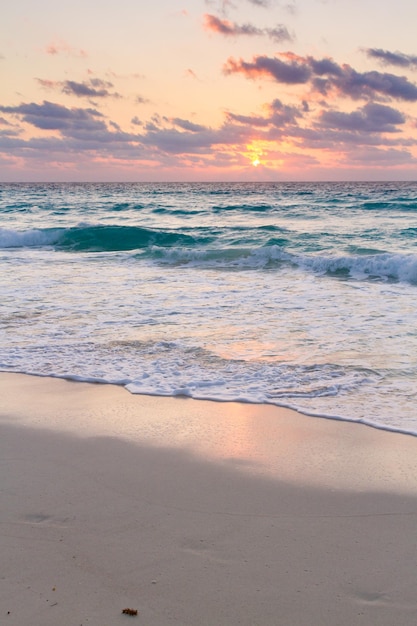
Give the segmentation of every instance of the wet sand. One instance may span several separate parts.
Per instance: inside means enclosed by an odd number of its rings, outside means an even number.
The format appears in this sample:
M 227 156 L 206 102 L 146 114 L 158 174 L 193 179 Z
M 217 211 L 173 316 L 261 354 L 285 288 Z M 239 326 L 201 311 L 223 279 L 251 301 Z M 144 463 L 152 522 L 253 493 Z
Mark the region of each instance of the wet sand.
M 12 626 L 111 626 L 128 621 L 149 626 L 176 624 L 183 626 L 350 626 L 354 625 L 409 626 L 417 621 L 415 578 L 417 559 L 417 438 L 380 431 L 365 426 L 308 417 L 274 407 L 132 395 L 121 388 L 10 374 L 0 374 L 0 550 L 1 554 L 0 623 Z M 126 607 L 139 611 L 135 618 L 121 613 Z

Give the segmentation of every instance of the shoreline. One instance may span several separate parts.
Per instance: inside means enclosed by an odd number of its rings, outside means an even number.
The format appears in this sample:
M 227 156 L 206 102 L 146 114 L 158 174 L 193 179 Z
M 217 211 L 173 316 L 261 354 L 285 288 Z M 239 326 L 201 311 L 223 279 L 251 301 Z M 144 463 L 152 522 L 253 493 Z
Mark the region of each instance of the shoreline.
M 119 387 L 4 373 L 0 375 L 0 442 L 2 469 L 0 524 L 3 569 L 0 602 L 4 624 L 112 626 L 128 619 L 121 611 L 127 607 L 138 610 L 138 624 L 165 625 L 350 626 L 355 625 L 408 626 L 416 620 L 417 604 L 413 585 L 417 555 L 415 524 L 417 513 L 417 438 L 331 419 L 318 419 L 274 406 L 202 401 L 189 399 L 134 395 Z
M 414 437 L 417 437 L 417 430 L 408 430 L 397 427 L 359 418 L 350 418 L 337 415 L 323 414 L 311 412 L 284 404 L 278 404 L 270 402 L 258 402 L 244 401 L 239 399 L 235 400 L 227 400 L 211 398 L 202 398 L 183 395 L 161 395 L 150 393 L 136 393 L 129 390 L 126 385 L 120 383 L 110 382 L 103 380 L 85 380 L 76 377 L 55 375 L 37 374 L 31 373 L 6 371 L 0 370 L 0 377 L 7 376 L 19 376 L 33 378 L 40 378 L 48 380 L 57 380 L 84 385 L 111 387 L 122 389 L 131 395 L 135 396 L 144 397 L 167 398 L 200 402 L 217 403 L 226 405 L 231 404 L 246 405 L 258 407 L 262 412 L 262 407 L 272 407 L 280 411 L 288 411 L 308 418 L 348 423 L 360 425 L 380 431 Z

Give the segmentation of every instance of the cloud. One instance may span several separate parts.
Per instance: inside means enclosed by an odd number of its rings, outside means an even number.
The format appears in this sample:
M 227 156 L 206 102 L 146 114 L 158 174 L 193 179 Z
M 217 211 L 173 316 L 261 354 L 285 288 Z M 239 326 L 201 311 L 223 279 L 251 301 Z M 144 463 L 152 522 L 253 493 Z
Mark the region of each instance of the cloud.
M 394 75 L 389 73 L 382 73 L 375 71 L 361 73 L 346 65 L 341 75 L 328 81 L 330 89 L 334 87 L 343 94 L 355 98 L 370 98 L 379 95 L 411 102 L 417 101 L 417 86 L 409 81 L 406 77 Z
M 363 167 L 369 167 L 370 165 L 379 166 L 382 168 L 413 164 L 417 164 L 417 160 L 408 150 L 400 150 L 393 148 L 383 149 L 375 147 L 368 147 L 352 151 L 349 155 L 349 160 Z
M 42 135 L 28 139 L 16 137 L 0 137 L 0 150 L 26 160 L 35 160 L 39 163 L 48 163 L 53 170 L 58 163 L 67 162 L 71 168 L 77 168 L 82 161 L 87 168 L 93 166 L 95 162 L 102 163 L 109 159 L 113 161 L 129 159 L 139 159 L 147 152 L 147 148 L 141 143 L 140 135 L 124 132 L 120 129 L 119 125 L 111 121 L 107 125 L 101 114 L 93 109 L 69 108 L 50 102 L 43 102 L 42 104 L 24 103 L 14 107 L 0 107 L 0 111 L 12 115 L 42 131 L 55 131 L 54 135 Z
M 36 81 L 45 89 L 56 89 L 58 88 L 63 84 L 60 82 L 47 79 L 35 78 Z
M 148 125 L 146 134 L 142 135 L 141 140 L 145 145 L 154 147 L 166 153 L 177 154 L 190 154 L 207 153 L 216 141 L 216 134 L 212 131 L 208 129 L 203 132 L 198 133 L 186 132 L 181 132 L 173 128 L 158 128 L 154 125 Z
M 205 0 L 205 4 L 208 6 L 214 6 L 221 14 L 226 15 L 230 9 L 234 9 L 238 8 L 238 4 L 243 2 L 241 0 Z M 254 6 L 266 9 L 278 4 L 277 0 L 244 0 Z M 291 1 L 289 6 L 293 6 Z
M 309 65 L 314 75 L 321 77 L 326 75 L 334 77 L 343 77 L 343 68 L 335 62 L 330 58 L 323 58 L 318 60 L 311 57 L 304 58 L 300 57 L 296 57 L 292 53 L 288 53 L 285 55 L 290 57 L 288 58 L 296 58 L 300 63 Z
M 371 58 L 378 60 L 381 64 L 386 65 L 390 65 L 405 68 L 417 69 L 417 56 L 413 55 L 409 55 L 399 52 L 391 52 L 386 50 L 374 48 L 369 48 L 365 50 L 366 54 Z
M 223 20 L 211 14 L 205 14 L 203 17 L 205 30 L 225 35 L 256 35 L 260 33 L 261 30 L 249 24 L 240 26 L 228 20 Z
M 235 3 L 230 0 L 218 0 L 217 2 L 214 0 L 205 0 L 205 4 L 208 6 L 215 6 L 219 12 L 220 12 L 224 15 L 228 14 L 227 13 L 229 8 L 233 9 L 237 7 L 236 6 Z
M 116 92 L 111 92 L 108 90 L 114 86 L 111 82 L 102 80 L 97 78 L 92 78 L 87 81 L 79 82 L 71 80 L 61 81 L 51 81 L 51 80 L 36 78 L 37 82 L 44 88 L 49 89 L 60 89 L 65 95 L 73 95 L 78 97 L 97 98 L 105 98 L 109 97 L 116 98 L 122 97 Z
M 417 101 L 417 86 L 405 77 L 376 71 L 358 72 L 347 64 L 339 65 L 330 58 L 326 58 L 317 60 L 310 56 L 302 57 L 288 52 L 279 54 L 278 57 L 256 56 L 251 62 L 247 62 L 242 59 L 229 58 L 223 68 L 225 75 L 240 73 L 249 78 L 273 78 L 277 83 L 290 84 L 305 84 L 309 83 L 313 90 L 325 96 L 334 91 L 354 99 L 364 98 L 369 99 L 379 96 L 398 99 L 412 102 Z
M 236 114 L 228 111 L 227 116 L 228 120 L 235 122 L 239 124 L 248 125 L 254 127 L 262 127 L 260 128 L 266 127 L 270 125 L 270 119 L 268 118 L 254 115 L 248 116 L 249 115 Z
M 320 123 L 320 117 L 318 122 L 312 122 L 310 126 L 297 127 L 291 128 L 291 135 L 287 134 L 285 138 L 298 146 L 301 150 L 313 150 L 326 151 L 330 154 L 336 154 L 342 149 L 346 151 L 353 152 L 364 146 L 374 146 L 382 148 L 403 146 L 412 147 L 416 147 L 416 141 L 410 138 L 397 135 L 388 136 L 375 132 L 360 132 L 352 130 L 326 127 Z M 278 135 L 278 138 L 283 137 Z
M 238 110 L 225 112 L 222 124 L 212 127 L 199 123 L 196 117 L 171 117 L 160 114 L 144 118 L 142 112 L 147 109 L 137 107 L 141 117 L 129 117 L 126 124 L 127 132 L 117 123 L 107 118 L 93 105 L 68 107 L 51 101 L 21 103 L 16 106 L 0 106 L 0 150 L 23 162 L 31 160 L 51 165 L 65 163 L 80 169 L 80 164 L 129 163 L 132 168 L 139 162 L 142 172 L 168 172 L 170 168 L 188 168 L 194 172 L 224 171 L 226 179 L 232 170 L 238 172 L 251 162 L 248 155 L 252 148 L 262 154 L 264 174 L 277 168 L 302 168 L 301 163 L 311 162 L 313 167 L 331 168 L 331 163 L 354 162 L 353 155 L 374 151 L 376 160 L 412 166 L 416 144 L 412 121 L 393 106 L 372 100 L 371 96 L 378 96 L 383 92 L 375 89 L 368 73 L 361 74 L 346 65 L 340 65 L 330 58 L 315 58 L 287 52 L 271 57 L 254 57 L 251 62 L 229 59 L 226 73 L 239 73 L 252 78 L 265 77 L 286 85 L 299 85 L 303 87 L 301 97 L 305 98 L 309 88 L 317 91 L 317 81 L 321 81 L 319 93 L 349 94 L 353 99 L 358 92 L 368 94 L 367 101 L 348 113 L 345 106 L 338 108 L 329 97 L 325 106 L 320 107 L 314 98 L 290 104 L 278 98 L 272 99 L 257 111 Z M 71 95 L 92 98 L 92 91 L 112 93 L 113 84 L 104 80 L 90 77 L 85 82 L 37 80 L 46 89 L 62 90 L 67 86 Z M 392 74 L 376 73 L 380 80 L 390 78 Z M 138 95 L 138 105 L 146 101 Z M 28 124 L 33 127 L 28 134 Z M 390 90 L 384 85 L 385 94 Z
M 178 127 L 193 133 L 198 132 L 200 132 L 206 130 L 206 127 L 202 125 L 196 124 L 188 120 L 186 120 L 179 118 L 173 118 L 171 121 L 174 125 Z
M 393 108 L 375 103 L 369 103 L 354 112 L 348 113 L 337 111 L 322 111 L 320 118 L 320 123 L 323 127 L 341 130 L 345 130 L 363 133 L 392 133 L 400 130 L 396 127 L 405 123 L 405 118 L 403 114 L 397 110 Z
M 247 24 L 239 25 L 226 19 L 222 19 L 210 14 L 204 14 L 204 29 L 207 31 L 217 33 L 226 36 L 267 36 L 276 42 L 287 41 L 292 41 L 292 38 L 287 29 L 284 25 L 279 24 L 273 28 L 258 28 L 251 24 Z
M 246 62 L 242 59 L 236 60 L 230 57 L 224 65 L 223 70 L 226 75 L 240 73 L 249 78 L 269 77 L 275 79 L 277 82 L 287 84 L 305 84 L 310 80 L 312 73 L 310 68 L 306 65 L 295 61 L 285 62 L 275 57 L 273 58 L 265 56 L 257 56 L 250 62 Z
M 274 100 L 266 108 L 266 116 L 246 116 L 228 112 L 227 117 L 229 122 L 243 125 L 243 129 L 263 145 L 265 154 L 273 161 L 274 146 L 286 145 L 291 147 L 285 161 L 288 165 L 292 158 L 295 162 L 307 158 L 313 159 L 324 167 L 323 172 L 331 165 L 325 161 L 335 154 L 345 154 L 346 164 L 359 149 L 363 151 L 368 147 L 372 147 L 381 160 L 386 159 L 387 165 L 392 158 L 392 165 L 415 163 L 415 157 L 405 147 L 415 148 L 416 140 L 400 132 L 405 123 L 405 118 L 401 112 L 391 107 L 375 103 L 368 103 L 351 114 L 334 110 L 330 116 L 328 111 L 322 112 L 317 116 L 301 103 L 299 107 L 286 105 L 279 100 Z
M 154 121 L 145 125 L 143 134 L 137 136 L 138 141 L 159 154 L 183 156 L 198 155 L 204 155 L 210 158 L 213 153 L 213 149 L 239 152 L 253 136 L 253 127 L 246 124 L 235 124 L 231 116 L 226 116 L 225 122 L 218 128 L 213 128 L 195 123 L 189 120 L 178 118 L 172 118 L 154 119 Z M 170 124 L 169 128 L 166 124 Z
M 67 42 L 61 41 L 57 43 L 53 42 L 47 45 L 45 49 L 46 54 L 54 56 L 55 55 L 65 54 L 68 56 L 72 56 L 77 57 L 86 58 L 88 55 L 86 51 L 82 49 L 77 49 L 71 46 Z
M 108 89 L 113 87 L 112 83 L 107 81 L 103 81 L 100 79 L 94 78 L 87 81 L 79 82 L 68 80 L 63 82 L 63 92 L 69 95 L 74 95 L 78 97 L 97 97 L 101 98 L 106 97 L 114 97 L 119 98 L 121 95 L 115 92 L 111 93 Z
M 282 103 L 279 99 L 274 99 L 269 106 L 270 116 L 270 120 L 272 125 L 280 127 L 285 124 L 295 124 L 297 119 L 303 117 L 303 113 L 305 112 L 305 108 L 302 104 L 301 109 L 295 106 L 286 105 Z
M 72 131 L 79 129 L 88 132 L 94 132 L 101 131 L 106 128 L 104 121 L 97 118 L 103 118 L 102 114 L 93 109 L 68 108 L 62 105 L 54 103 L 45 100 L 42 104 L 31 103 L 23 104 L 14 107 L 0 106 L 0 111 L 18 116 L 25 122 L 39 129 L 46 130 L 58 130 L 64 134 L 71 134 Z
M 227 114 L 227 120 L 254 127 L 264 128 L 270 126 L 282 129 L 291 125 L 298 125 L 298 119 L 303 117 L 303 107 L 299 108 L 295 106 L 285 105 L 278 99 L 275 99 L 266 107 L 267 111 L 267 116 L 259 116 L 253 115 L 249 116 L 236 114 L 229 112 Z
M 150 100 L 140 95 L 137 95 L 135 98 L 135 103 L 138 104 L 146 104 L 150 102 Z
M 396 133 L 405 122 L 404 116 L 394 108 L 370 102 L 351 114 L 335 110 L 321 111 L 315 122 L 304 105 L 292 106 L 275 99 L 264 107 L 265 115 L 243 115 L 231 112 L 226 114 L 224 123 L 218 128 L 211 128 L 183 118 L 163 118 L 155 116 L 145 124 L 135 116 L 130 123 L 143 129 L 142 133 L 136 134 L 123 132 L 118 124 L 111 121 L 107 124 L 100 112 L 90 108 L 69 108 L 46 100 L 42 104 L 28 103 L 12 107 L 0 106 L 0 113 L 10 114 L 42 131 L 57 131 L 62 136 L 36 138 L 27 141 L 9 138 L 8 148 L 22 149 L 25 145 L 33 149 L 44 150 L 49 145 L 58 151 L 64 139 L 68 149 L 84 151 L 106 151 L 110 154 L 121 155 L 149 154 L 153 158 L 161 158 L 165 155 L 176 155 L 179 159 L 195 155 L 204 155 L 209 159 L 214 151 L 223 150 L 239 153 L 246 150 L 247 143 L 254 140 L 266 142 L 272 146 L 274 142 L 283 140 L 292 143 L 302 150 L 319 149 L 333 150 L 337 146 L 350 146 L 350 150 L 361 145 L 406 145 L 407 141 L 397 137 L 395 143 L 382 138 L 382 133 Z
M 279 24 L 272 28 L 267 28 L 263 29 L 265 34 L 274 41 L 278 43 L 284 41 L 293 41 L 294 38 L 289 33 L 287 28 L 283 24 Z

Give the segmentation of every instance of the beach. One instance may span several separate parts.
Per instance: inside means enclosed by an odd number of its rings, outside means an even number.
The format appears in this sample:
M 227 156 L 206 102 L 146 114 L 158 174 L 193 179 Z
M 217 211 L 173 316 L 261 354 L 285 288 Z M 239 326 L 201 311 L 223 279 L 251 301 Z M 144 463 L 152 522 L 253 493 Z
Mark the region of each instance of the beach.
M 307 2 L 268 0 L 214 0 L 138 3 L 46 2 L 4 3 L 1 24 L 0 66 L 4 70 L 0 114 L 0 626 L 115 626 L 129 623 L 150 626 L 417 626 L 417 102 L 416 1 L 395 2 L 395 10 L 376 11 L 371 2 Z
M 16 625 L 110 626 L 127 622 L 150 625 L 227 625 L 338 626 L 351 625 L 408 626 L 416 622 L 417 606 L 415 591 L 417 488 L 417 438 L 345 422 L 308 417 L 280 407 L 134 395 L 119 387 L 5 373 L 0 375 L 0 438 L 2 474 L 0 502 L 2 578 L 1 591 L 1 624 Z M 127 608 L 139 612 L 133 616 L 122 613 Z
M 417 347 L 415 299 L 417 268 L 415 216 L 417 183 L 344 183 L 104 184 L 58 184 L 1 185 L 0 192 L 0 274 L 2 350 L 0 356 L 0 371 L 56 377 L 87 382 L 117 384 L 138 395 L 184 396 L 198 400 L 228 401 L 283 406 L 310 415 L 361 422 L 405 433 L 417 434 L 416 395 Z

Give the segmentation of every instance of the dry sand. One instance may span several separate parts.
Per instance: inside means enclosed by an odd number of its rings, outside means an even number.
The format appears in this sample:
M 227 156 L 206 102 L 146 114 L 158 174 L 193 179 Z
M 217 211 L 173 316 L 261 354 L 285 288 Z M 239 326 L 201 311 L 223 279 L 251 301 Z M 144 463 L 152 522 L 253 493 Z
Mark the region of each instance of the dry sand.
M 308 417 L 272 407 L 131 395 L 121 388 L 10 374 L 0 374 L 0 625 L 18 626 L 111 626 L 119 624 L 206 626 L 412 626 L 417 623 L 417 438 L 379 431 L 365 426 Z M 136 609 L 139 615 L 132 617 L 121 613 L 124 608 Z

